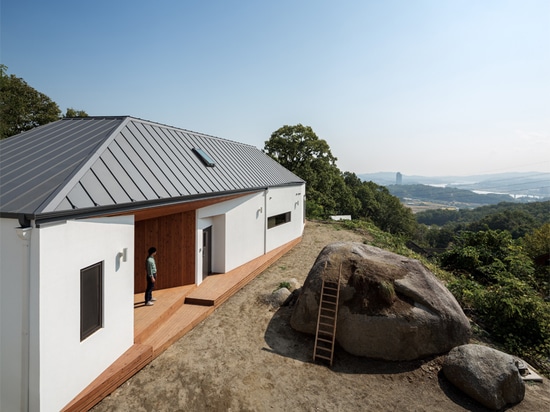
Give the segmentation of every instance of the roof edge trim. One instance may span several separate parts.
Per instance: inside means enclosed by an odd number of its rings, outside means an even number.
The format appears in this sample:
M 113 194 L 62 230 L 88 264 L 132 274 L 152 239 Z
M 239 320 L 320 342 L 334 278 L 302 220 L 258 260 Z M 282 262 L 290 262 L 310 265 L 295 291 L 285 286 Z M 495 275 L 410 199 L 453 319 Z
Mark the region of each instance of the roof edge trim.
M 70 211 L 44 213 L 33 217 L 38 228 L 42 224 L 71 219 L 98 217 L 113 214 L 119 214 L 122 212 L 132 212 L 150 208 L 180 204 L 201 200 L 237 194 L 255 193 L 277 187 L 298 186 L 304 185 L 300 182 L 296 182 L 264 187 L 260 187 L 212 193 L 175 198 L 153 200 L 141 202 L 130 203 L 116 207 L 111 206 L 90 208 Z

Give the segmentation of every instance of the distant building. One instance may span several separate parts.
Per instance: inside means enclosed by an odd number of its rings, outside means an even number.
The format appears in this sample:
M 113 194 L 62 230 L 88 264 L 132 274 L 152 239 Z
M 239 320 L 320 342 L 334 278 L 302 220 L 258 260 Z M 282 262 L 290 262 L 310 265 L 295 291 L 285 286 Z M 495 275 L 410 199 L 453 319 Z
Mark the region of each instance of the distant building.
M 352 219 L 351 215 L 334 215 L 329 217 L 331 218 L 331 219 L 336 221 L 345 220 L 352 220 Z
M 396 175 L 396 185 L 401 185 L 402 183 L 402 174 L 399 172 L 397 172 Z

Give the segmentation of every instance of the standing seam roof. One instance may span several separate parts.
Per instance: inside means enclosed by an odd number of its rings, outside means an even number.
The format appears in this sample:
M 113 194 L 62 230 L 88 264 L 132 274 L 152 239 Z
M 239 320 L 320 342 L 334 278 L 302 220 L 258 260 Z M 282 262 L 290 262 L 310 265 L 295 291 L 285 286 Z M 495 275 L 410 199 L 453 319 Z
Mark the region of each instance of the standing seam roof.
M 0 214 L 5 215 L 23 214 L 36 217 L 50 212 L 60 216 L 72 214 L 76 211 L 112 210 L 142 203 L 166 202 L 170 200 L 181 201 L 192 198 L 292 184 L 303 184 L 302 180 L 253 146 L 131 117 L 89 117 L 63 119 L 0 141 Z M 199 147 L 215 160 L 215 167 L 206 167 L 192 150 Z

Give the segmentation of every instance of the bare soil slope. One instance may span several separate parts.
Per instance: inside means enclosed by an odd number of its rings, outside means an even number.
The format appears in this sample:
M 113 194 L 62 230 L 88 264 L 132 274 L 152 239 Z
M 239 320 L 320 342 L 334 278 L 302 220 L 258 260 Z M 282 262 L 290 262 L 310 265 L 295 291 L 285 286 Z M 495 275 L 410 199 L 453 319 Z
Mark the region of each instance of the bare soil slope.
M 340 349 L 336 351 L 334 365 L 331 369 L 311 361 L 314 337 L 294 332 L 289 326 L 290 308 L 272 308 L 265 298 L 282 282 L 294 277 L 302 284 L 318 254 L 326 244 L 336 241 L 363 241 L 365 236 L 344 230 L 337 230 L 334 225 L 308 222 L 302 242 L 219 308 L 207 319 L 93 409 L 95 412 L 112 411 L 383 411 L 486 411 L 482 406 L 455 390 L 442 375 L 440 371 L 443 356 L 412 362 L 386 362 L 354 357 Z M 546 379 L 543 384 L 528 384 L 524 401 L 512 407 L 512 411 L 544 411 L 550 404 L 550 385 Z

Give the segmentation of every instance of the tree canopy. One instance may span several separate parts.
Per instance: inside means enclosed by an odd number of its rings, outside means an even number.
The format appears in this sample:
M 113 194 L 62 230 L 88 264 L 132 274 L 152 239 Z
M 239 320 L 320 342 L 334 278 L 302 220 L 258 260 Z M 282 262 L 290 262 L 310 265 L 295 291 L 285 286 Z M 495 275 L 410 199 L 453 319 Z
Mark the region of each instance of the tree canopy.
M 2 65 L 1 69 L 0 84 L 0 137 L 5 138 L 41 125 L 46 124 L 59 119 L 61 112 L 57 104 L 44 94 L 36 90 L 27 84 L 24 80 L 13 75 L 7 75 L 6 71 L 7 67 Z
M 8 75 L 6 65 L 0 65 L 0 140 L 27 130 L 55 121 L 61 118 L 61 111 L 57 104 L 46 95 L 38 91 L 26 83 L 23 79 L 18 77 L 13 74 Z M 86 111 L 69 108 L 64 117 L 83 117 L 87 116 Z
M 464 308 L 470 309 L 476 321 L 481 324 L 512 353 L 535 358 L 542 356 L 547 357 L 550 352 L 550 302 L 543 300 L 548 285 L 537 280 L 537 273 L 524 248 L 518 242 L 513 240 L 510 232 L 498 230 L 487 230 L 477 232 L 464 231 L 455 237 L 455 243 L 441 257 L 441 263 L 443 267 L 458 274 L 457 279 L 449 284 L 449 288 Z M 532 243 L 537 244 L 538 238 Z
M 270 139 L 265 142 L 264 152 L 285 167 L 306 181 L 307 208 L 306 213 L 309 218 L 325 218 L 331 215 L 351 215 L 355 219 L 362 219 L 369 220 L 383 230 L 397 234 L 411 234 L 414 230 L 416 222 L 412 213 L 409 209 L 401 205 L 398 198 L 390 194 L 387 189 L 372 182 L 362 182 L 354 173 L 348 172 L 342 173 L 336 165 L 337 158 L 333 155 L 327 142 L 317 136 L 311 127 L 299 124 L 294 126 L 286 125 L 273 132 Z
M 73 108 L 67 108 L 66 113 L 62 116 L 65 118 L 87 117 L 88 117 L 88 114 L 83 110 L 77 110 Z
M 286 125 L 273 132 L 270 139 L 265 142 L 264 152 L 285 167 L 307 182 L 306 189 L 306 195 L 311 213 L 322 214 L 338 214 L 342 213 L 333 192 L 337 192 L 345 196 L 344 183 L 336 166 L 336 158 L 332 154 L 326 141 L 318 138 L 311 127 L 299 124 L 294 126 Z

